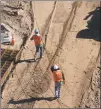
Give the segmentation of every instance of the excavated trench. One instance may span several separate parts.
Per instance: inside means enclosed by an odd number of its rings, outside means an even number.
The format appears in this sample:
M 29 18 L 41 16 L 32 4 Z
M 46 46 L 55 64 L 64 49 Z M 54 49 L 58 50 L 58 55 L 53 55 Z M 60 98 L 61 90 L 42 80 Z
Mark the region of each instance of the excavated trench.
M 97 64 L 95 64 L 99 61 L 96 61 L 98 57 L 97 53 L 99 54 L 99 43 L 90 40 L 89 42 L 85 41 L 84 41 L 84 45 L 82 45 L 83 41 L 78 40 L 71 36 L 75 33 L 73 33 L 69 32 L 74 28 L 75 31 L 75 20 L 78 14 L 80 9 L 84 8 L 84 6 L 90 6 L 90 2 L 70 2 L 66 3 L 62 2 L 50 2 L 51 4 L 50 5 L 47 1 L 46 6 L 51 5 L 49 11 L 44 19 L 45 19 L 45 22 L 40 20 L 37 10 L 41 11 L 41 7 L 40 7 L 42 3 L 21 1 L 22 2 L 18 1 L 16 3 L 10 2 L 11 3 L 2 1 L 2 8 L 1 12 L 2 16 L 1 18 L 3 23 L 4 23 L 10 26 L 13 30 L 15 34 L 15 39 L 17 36 L 17 42 L 21 37 L 22 41 L 21 43 L 20 41 L 20 50 L 13 65 L 12 70 L 12 75 L 10 75 L 9 79 L 6 84 L 2 94 L 2 99 L 3 97 L 1 104 L 3 108 L 18 108 L 16 107 L 25 108 L 45 107 L 48 108 L 63 108 L 70 107 L 68 108 L 79 107 L 99 107 L 99 100 L 96 104 L 90 105 L 89 105 L 92 101 L 86 105 L 87 93 L 86 89 L 90 88 L 90 85 L 93 72 L 96 68 Z M 52 77 L 52 75 L 49 70 L 50 66 L 54 63 L 58 63 L 61 67 L 64 72 L 65 72 L 66 80 L 66 84 L 63 86 L 62 91 L 62 95 L 63 97 L 59 100 L 54 100 L 52 101 L 50 96 L 54 96 Z M 44 56 L 41 60 L 37 60 L 37 62 L 34 62 L 33 57 L 35 50 L 33 50 L 33 45 L 29 40 L 31 36 L 33 33 L 33 28 L 36 28 L 34 27 L 38 27 L 39 30 L 43 37 L 44 49 Z M 78 56 L 77 54 L 80 54 L 79 46 L 83 46 L 83 48 L 86 43 L 92 43 L 87 46 L 90 46 L 88 50 L 90 50 L 94 52 L 97 52 L 95 56 L 93 53 L 92 56 L 93 57 L 87 56 L 88 60 L 87 62 L 85 55 L 83 58 L 88 64 L 83 68 L 82 65 L 79 70 L 78 65 L 77 63 L 82 61 L 81 57 L 80 58 L 81 60 L 75 61 Z M 77 69 L 72 68 L 74 70 L 71 70 L 72 60 L 73 61 L 75 65 L 73 66 Z M 96 43 L 94 48 L 98 50 L 92 50 L 92 44 Z M 94 5 L 95 2 L 91 4 L 92 7 L 95 6 L 94 9 L 98 5 L 96 4 Z M 39 23 L 41 23 L 44 25 L 39 25 Z M 77 53 L 76 55 L 74 52 L 75 50 Z M 52 42 L 53 43 L 53 47 L 55 48 L 52 48 Z M 61 14 L 65 12 L 65 15 Z M 60 34 L 56 34 L 57 31 Z M 54 39 L 56 39 L 56 42 L 54 42 Z M 68 7 L 68 13 L 67 10 L 67 5 Z M 83 56 L 82 50 L 81 51 L 81 52 Z M 79 83 L 80 84 L 75 84 L 75 83 Z M 69 53 L 71 53 L 71 57 L 70 55 Z M 70 60 L 69 58 L 65 57 L 70 57 Z M 99 93 L 97 96 L 99 97 Z M 78 74 L 74 74 L 77 73 L 78 71 Z M 55 37 L 56 35 L 57 39 Z M 81 86 L 84 85 L 84 87 Z M 44 11 L 43 14 L 44 16 Z M 14 21 L 13 23 L 11 22 Z M 78 47 L 77 49 L 75 48 Z M 71 59 L 73 58 L 74 60 Z M 85 74 L 83 73 L 86 72 Z M 86 82 L 84 81 L 87 80 Z

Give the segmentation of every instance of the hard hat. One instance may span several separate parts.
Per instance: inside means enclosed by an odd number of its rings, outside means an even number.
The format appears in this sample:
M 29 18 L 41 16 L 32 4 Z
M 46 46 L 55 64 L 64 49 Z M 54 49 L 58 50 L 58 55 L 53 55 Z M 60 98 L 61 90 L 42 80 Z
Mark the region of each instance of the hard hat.
M 34 32 L 36 34 L 40 33 L 39 32 L 38 29 L 35 29 Z
M 54 70 L 58 70 L 60 68 L 56 65 L 54 65 Z
M 51 70 L 52 72 L 60 69 L 59 68 L 57 65 L 53 65 L 52 67 L 51 65 Z

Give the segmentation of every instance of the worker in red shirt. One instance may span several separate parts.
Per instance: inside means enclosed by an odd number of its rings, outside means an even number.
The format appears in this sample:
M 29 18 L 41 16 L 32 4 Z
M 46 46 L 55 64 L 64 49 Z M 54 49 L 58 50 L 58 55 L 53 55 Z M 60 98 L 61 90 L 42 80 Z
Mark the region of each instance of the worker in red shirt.
M 55 96 L 56 98 L 60 98 L 60 91 L 62 83 L 62 82 L 65 83 L 65 78 L 63 73 L 57 65 L 53 65 L 52 67 L 51 65 L 51 70 L 53 74 L 55 85 Z
M 39 33 L 38 29 L 35 29 L 34 34 L 30 39 L 30 40 L 34 40 L 35 45 L 36 47 L 36 51 L 34 57 L 35 62 L 36 61 L 36 57 L 40 49 L 40 58 L 42 58 L 43 52 L 42 39 L 42 38 Z

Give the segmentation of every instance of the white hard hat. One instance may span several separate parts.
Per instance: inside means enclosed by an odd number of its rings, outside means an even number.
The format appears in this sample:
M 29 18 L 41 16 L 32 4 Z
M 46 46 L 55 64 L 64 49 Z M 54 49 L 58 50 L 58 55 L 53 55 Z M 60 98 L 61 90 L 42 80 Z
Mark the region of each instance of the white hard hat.
M 60 68 L 56 65 L 54 65 L 54 70 L 56 70 Z

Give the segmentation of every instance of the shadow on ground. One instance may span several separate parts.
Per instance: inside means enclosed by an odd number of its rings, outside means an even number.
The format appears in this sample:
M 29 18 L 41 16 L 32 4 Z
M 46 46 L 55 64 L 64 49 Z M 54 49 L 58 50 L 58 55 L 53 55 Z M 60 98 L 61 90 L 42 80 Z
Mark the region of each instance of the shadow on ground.
M 41 98 L 37 97 L 39 98 L 34 98 L 24 99 L 16 101 L 15 102 L 12 98 L 8 103 L 9 104 L 20 104 L 25 103 L 38 101 L 43 100 L 52 101 L 56 99 L 55 97 L 46 97 L 48 98 L 40 97 Z
M 37 62 L 33 59 L 27 59 L 25 60 L 19 60 L 15 62 L 15 64 L 25 62 L 31 63 L 32 62 Z
M 80 38 L 89 39 L 93 39 L 97 41 L 101 42 L 100 31 L 100 17 L 101 7 L 97 7 L 94 11 L 90 12 L 89 15 L 84 18 L 84 20 L 86 20 L 90 17 L 92 18 L 87 22 L 88 26 L 87 24 L 87 29 L 82 30 L 78 32 L 76 38 Z
M 25 62 L 29 63 L 38 61 L 38 60 L 42 58 L 37 58 L 36 61 L 33 57 L 33 59 L 29 59 L 21 60 L 16 61 L 15 64 L 16 64 L 20 63 Z

